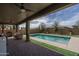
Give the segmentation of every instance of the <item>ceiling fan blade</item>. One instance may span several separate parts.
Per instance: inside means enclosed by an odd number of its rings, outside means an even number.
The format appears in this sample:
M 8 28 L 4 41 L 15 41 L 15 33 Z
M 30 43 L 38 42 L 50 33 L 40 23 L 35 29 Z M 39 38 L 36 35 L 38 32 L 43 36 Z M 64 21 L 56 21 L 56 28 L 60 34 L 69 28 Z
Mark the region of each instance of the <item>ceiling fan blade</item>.
M 15 3 L 16 6 L 21 9 L 25 9 L 26 11 L 33 12 L 33 10 L 27 9 L 24 7 L 24 3 L 22 3 L 19 5 Z
M 15 3 L 15 4 L 19 9 L 21 6 Z
M 21 3 L 21 6 L 25 5 L 23 4 L 25 3 Z
M 33 12 L 33 10 L 27 9 L 25 9 L 26 11 Z

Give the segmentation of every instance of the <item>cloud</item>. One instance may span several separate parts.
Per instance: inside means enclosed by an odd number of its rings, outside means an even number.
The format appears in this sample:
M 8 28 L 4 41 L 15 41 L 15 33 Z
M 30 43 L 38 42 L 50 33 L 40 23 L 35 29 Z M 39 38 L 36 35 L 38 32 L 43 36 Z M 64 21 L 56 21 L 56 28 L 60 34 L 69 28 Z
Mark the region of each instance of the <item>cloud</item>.
M 63 21 L 59 23 L 59 25 L 64 26 L 72 27 L 72 25 L 75 25 L 78 20 L 79 22 L 79 13 L 76 14 L 76 15 L 66 21 L 63 20 Z
M 42 23 L 47 24 L 48 20 L 48 18 L 44 17 L 36 19 L 32 21 L 31 20 L 30 28 L 36 28 Z
M 55 19 L 45 18 L 46 17 L 40 18 L 39 19 L 32 21 L 35 23 L 31 23 L 31 27 L 35 27 L 34 28 L 39 26 L 41 23 L 45 23 L 46 25 L 46 27 L 48 27 L 52 26 L 54 22 L 58 20 L 60 26 L 63 26 L 72 27 L 72 25 L 75 25 L 78 20 L 79 22 L 79 13 L 76 13 L 75 15 L 70 18 L 66 20 L 62 20 L 61 23 L 57 17 L 53 18 Z
M 36 19 L 32 21 L 31 20 L 30 27 L 31 28 L 37 28 L 41 23 L 45 23 L 46 25 L 46 27 L 48 27 L 52 26 L 54 22 L 58 20 L 59 22 L 59 19 L 57 17 L 53 19 L 51 19 L 43 17 L 43 18 Z M 76 13 L 75 16 L 73 16 L 67 20 L 64 20 L 58 23 L 60 24 L 58 25 L 63 26 L 72 27 L 72 25 L 75 25 L 78 20 L 79 22 L 79 13 Z M 19 27 L 25 27 L 25 24 L 23 24 Z

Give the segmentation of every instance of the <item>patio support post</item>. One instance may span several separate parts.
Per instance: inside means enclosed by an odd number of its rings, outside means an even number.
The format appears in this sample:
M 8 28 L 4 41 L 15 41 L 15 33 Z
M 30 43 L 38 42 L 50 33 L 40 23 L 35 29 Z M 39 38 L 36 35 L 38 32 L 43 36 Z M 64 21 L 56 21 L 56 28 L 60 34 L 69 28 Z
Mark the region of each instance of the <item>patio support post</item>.
M 14 25 L 16 26 L 16 32 L 18 32 L 18 25 Z
M 2 33 L 4 33 L 4 24 L 2 24 Z
M 13 26 L 13 30 L 17 29 L 16 28 L 14 24 Z
M 26 42 L 30 41 L 29 32 L 30 26 L 30 22 L 28 20 L 26 23 Z

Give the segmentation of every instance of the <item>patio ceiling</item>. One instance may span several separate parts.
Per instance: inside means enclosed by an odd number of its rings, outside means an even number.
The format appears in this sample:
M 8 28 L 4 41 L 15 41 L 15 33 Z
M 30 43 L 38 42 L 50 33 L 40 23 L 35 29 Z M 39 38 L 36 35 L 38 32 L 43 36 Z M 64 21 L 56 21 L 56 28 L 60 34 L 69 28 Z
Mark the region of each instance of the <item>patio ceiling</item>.
M 4 4 L 0 4 L 0 24 L 20 24 L 26 21 L 35 19 L 36 18 L 47 14 L 52 11 L 54 11 L 60 8 L 68 5 L 69 6 L 73 4 L 65 3 L 53 3 L 55 4 L 49 3 L 24 3 L 24 5 L 25 9 L 29 9 L 33 11 L 29 12 L 31 11 L 28 12 L 27 10 L 25 14 L 25 11 L 23 14 L 20 10 L 20 8 L 19 8 L 13 3 L 2 3 Z M 20 5 L 19 3 L 18 5 Z
M 49 5 L 51 4 L 48 3 L 44 4 L 38 3 L 34 4 L 36 3 L 32 4 L 34 3 L 25 3 L 24 5 L 25 9 L 29 9 L 33 11 L 31 12 L 26 11 L 26 13 L 21 13 L 20 8 L 15 5 L 16 4 L 6 3 L 7 4 L 3 3 L 5 4 L 0 4 L 0 23 L 14 24 L 21 21 L 25 18 L 34 14 L 44 8 L 48 6 Z M 19 4 L 18 3 L 18 5 L 19 5 Z

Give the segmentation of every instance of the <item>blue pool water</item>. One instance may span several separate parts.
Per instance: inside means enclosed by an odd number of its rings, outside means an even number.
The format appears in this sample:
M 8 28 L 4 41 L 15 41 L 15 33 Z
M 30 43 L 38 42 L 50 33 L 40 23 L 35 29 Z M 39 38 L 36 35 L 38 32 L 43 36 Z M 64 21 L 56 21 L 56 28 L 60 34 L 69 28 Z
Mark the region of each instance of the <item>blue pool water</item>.
M 64 44 L 68 44 L 68 43 L 70 39 L 70 37 L 66 37 L 56 36 L 51 35 L 39 34 L 34 34 L 30 36 L 38 38 L 45 40 L 56 42 Z

